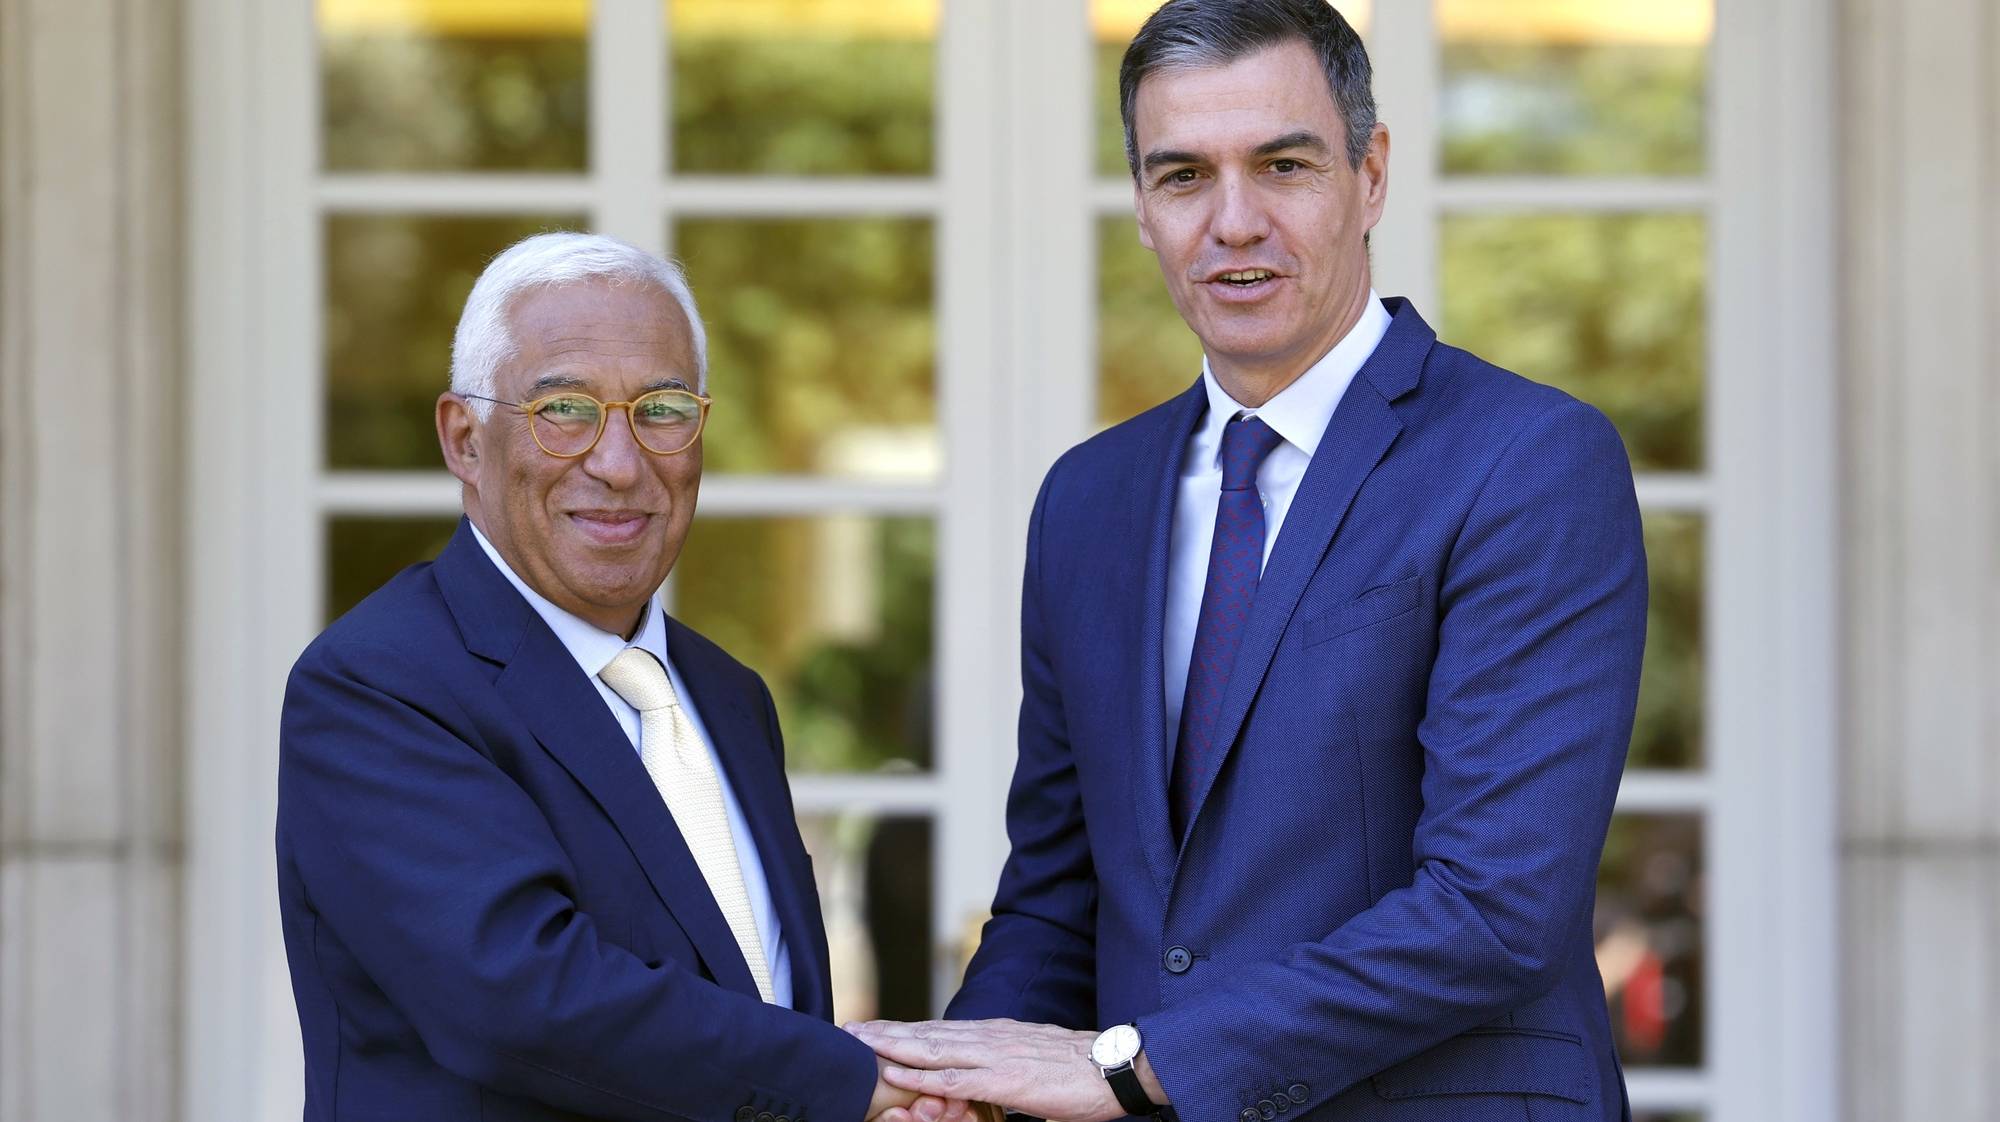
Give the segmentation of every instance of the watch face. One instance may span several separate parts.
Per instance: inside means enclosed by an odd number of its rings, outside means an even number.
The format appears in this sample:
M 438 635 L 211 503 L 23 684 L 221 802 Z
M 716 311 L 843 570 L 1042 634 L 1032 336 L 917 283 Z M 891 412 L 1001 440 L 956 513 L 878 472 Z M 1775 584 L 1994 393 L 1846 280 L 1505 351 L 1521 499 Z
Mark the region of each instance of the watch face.
M 1141 1050 L 1140 1036 L 1135 1026 L 1128 1024 L 1107 1029 L 1097 1037 L 1091 1048 L 1091 1059 L 1100 1067 L 1114 1067 L 1131 1062 Z

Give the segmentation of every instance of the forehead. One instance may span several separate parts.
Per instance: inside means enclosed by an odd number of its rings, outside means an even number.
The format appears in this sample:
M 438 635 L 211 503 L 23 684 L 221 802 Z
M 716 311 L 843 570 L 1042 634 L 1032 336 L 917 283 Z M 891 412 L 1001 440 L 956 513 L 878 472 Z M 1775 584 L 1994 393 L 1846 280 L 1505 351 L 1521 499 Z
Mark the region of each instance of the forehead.
M 530 291 L 513 303 L 508 315 L 517 357 L 511 365 L 518 376 L 543 372 L 552 365 L 616 365 L 680 376 L 692 383 L 695 365 L 692 335 L 685 313 L 670 294 L 650 283 L 591 280 Z
M 1220 155 L 1252 147 L 1289 132 L 1308 129 L 1332 141 L 1343 133 L 1337 108 L 1317 56 L 1303 40 L 1287 40 L 1215 66 L 1169 67 L 1153 72 L 1141 81 L 1135 96 L 1134 131 L 1140 157 L 1159 149 Z

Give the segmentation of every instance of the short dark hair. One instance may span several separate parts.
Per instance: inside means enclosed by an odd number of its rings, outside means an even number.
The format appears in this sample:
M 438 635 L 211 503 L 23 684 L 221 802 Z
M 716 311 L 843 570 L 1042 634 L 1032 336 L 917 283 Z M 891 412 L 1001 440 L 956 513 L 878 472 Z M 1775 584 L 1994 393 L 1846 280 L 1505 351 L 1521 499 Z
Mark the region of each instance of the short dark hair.
M 1360 37 L 1328 0 L 1168 0 L 1146 20 L 1127 48 L 1120 69 L 1120 96 L 1125 150 L 1128 166 L 1136 178 L 1139 158 L 1134 122 L 1137 89 L 1144 78 L 1160 70 L 1220 66 L 1255 52 L 1293 39 L 1306 43 L 1318 57 L 1332 98 L 1346 125 L 1346 150 L 1351 166 L 1358 167 L 1368 152 L 1377 118 L 1370 61 Z

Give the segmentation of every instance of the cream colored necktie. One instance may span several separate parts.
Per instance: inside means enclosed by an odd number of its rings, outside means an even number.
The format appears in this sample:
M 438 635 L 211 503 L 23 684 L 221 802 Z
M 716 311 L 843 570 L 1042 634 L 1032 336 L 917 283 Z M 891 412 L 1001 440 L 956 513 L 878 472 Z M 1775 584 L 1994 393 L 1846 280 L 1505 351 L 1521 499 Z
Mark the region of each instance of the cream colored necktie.
M 601 679 L 642 714 L 641 759 L 693 855 L 725 920 L 733 933 L 764 1002 L 774 1001 L 769 968 L 751 909 L 714 762 L 678 698 L 662 664 L 651 654 L 637 647 L 625 649 L 600 672 Z

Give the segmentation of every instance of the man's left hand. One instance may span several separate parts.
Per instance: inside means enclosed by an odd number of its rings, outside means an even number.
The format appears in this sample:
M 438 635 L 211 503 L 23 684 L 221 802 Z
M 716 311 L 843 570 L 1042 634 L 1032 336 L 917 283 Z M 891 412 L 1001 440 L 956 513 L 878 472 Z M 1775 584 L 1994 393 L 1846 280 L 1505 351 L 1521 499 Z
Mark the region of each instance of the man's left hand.
M 848 1024 L 846 1028 L 891 1063 L 881 1074 L 885 1083 L 919 1094 L 988 1103 L 1042 1118 L 1081 1122 L 1107 1122 L 1127 1114 L 1089 1054 L 1097 1033 L 1004 1020 L 911 1022 L 876 1021 Z M 1165 1100 L 1143 1057 L 1135 1067 L 1155 1102 Z

